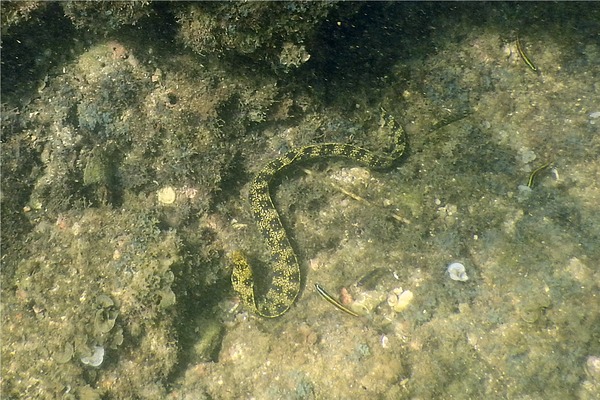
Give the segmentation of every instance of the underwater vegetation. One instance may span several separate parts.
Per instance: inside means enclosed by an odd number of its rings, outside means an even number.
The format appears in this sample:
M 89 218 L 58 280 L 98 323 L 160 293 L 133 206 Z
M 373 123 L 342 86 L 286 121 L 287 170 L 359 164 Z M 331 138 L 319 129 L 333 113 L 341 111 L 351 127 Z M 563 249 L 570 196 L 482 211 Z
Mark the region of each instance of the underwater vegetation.
M 565 398 L 594 399 L 600 391 L 600 276 L 596 267 L 600 258 L 599 116 L 600 8 L 593 3 L 551 3 L 259 2 L 2 2 L 1 197 L 1 397 L 41 399 L 213 399 L 268 398 L 330 399 Z M 257 273 L 269 276 L 269 251 L 251 214 L 268 200 L 273 202 L 297 260 L 299 279 L 293 303 L 276 319 L 257 316 L 233 290 L 231 254 L 246 253 Z M 402 161 L 383 172 L 342 157 L 307 157 L 316 148 L 336 149 L 344 157 L 357 147 L 380 154 L 390 154 L 381 115 L 392 117 L 407 138 Z M 284 160 L 287 168 L 252 203 L 248 199 L 266 168 Z

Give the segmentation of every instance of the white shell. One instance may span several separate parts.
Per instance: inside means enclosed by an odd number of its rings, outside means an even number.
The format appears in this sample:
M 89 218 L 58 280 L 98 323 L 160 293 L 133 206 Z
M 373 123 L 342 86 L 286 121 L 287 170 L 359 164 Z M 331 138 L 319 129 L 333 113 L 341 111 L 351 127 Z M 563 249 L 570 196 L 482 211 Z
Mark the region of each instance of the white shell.
M 96 346 L 95 345 L 93 354 L 90 356 L 85 357 L 81 357 L 81 362 L 84 364 L 89 365 L 93 367 L 97 367 L 101 365 L 103 361 L 105 351 L 103 347 L 101 346 Z
M 410 304 L 414 297 L 414 294 L 409 290 L 402 291 L 402 288 L 396 288 L 388 295 L 387 300 L 388 305 L 396 312 L 400 312 L 406 309 Z
M 468 280 L 469 279 L 466 273 L 465 267 L 462 263 L 454 262 L 455 263 L 451 263 L 448 267 L 447 270 L 451 279 L 457 281 L 461 281 L 463 282 Z

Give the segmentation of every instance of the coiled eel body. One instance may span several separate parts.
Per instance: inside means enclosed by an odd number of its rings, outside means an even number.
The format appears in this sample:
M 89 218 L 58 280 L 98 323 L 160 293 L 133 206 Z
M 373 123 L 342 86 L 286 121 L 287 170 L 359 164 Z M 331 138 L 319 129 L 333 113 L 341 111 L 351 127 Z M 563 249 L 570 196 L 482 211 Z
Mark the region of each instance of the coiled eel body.
M 385 137 L 387 147 L 391 147 L 391 151 L 385 155 L 378 154 L 364 148 L 349 144 L 330 143 L 311 145 L 292 150 L 266 164 L 255 177 L 250 186 L 249 199 L 252 213 L 260 231 L 267 243 L 271 254 L 271 262 L 269 271 L 261 271 L 260 285 L 256 284 L 253 270 L 245 256 L 240 252 L 234 252 L 231 257 L 234 266 L 231 278 L 234 290 L 238 293 L 242 302 L 263 317 L 273 318 L 284 314 L 295 301 L 301 289 L 301 268 L 272 199 L 270 191 L 270 185 L 276 176 L 284 172 L 289 166 L 316 159 L 331 158 L 345 158 L 375 169 L 389 169 L 401 158 L 405 148 L 404 132 L 391 117 L 382 118 L 380 130 Z

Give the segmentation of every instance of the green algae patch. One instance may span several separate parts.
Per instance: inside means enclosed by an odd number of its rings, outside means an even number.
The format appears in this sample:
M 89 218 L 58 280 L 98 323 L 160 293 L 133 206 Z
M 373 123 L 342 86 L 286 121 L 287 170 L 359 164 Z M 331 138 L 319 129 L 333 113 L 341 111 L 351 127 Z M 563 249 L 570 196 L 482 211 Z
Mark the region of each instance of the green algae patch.
M 305 3 L 301 2 L 273 3 L 226 3 L 190 3 L 176 11 L 179 24 L 178 38 L 185 46 L 202 55 L 212 53 L 242 55 L 263 61 L 267 60 L 275 69 L 287 72 L 300 66 L 311 58 L 303 44 L 314 32 L 315 27 L 337 6 L 334 2 Z

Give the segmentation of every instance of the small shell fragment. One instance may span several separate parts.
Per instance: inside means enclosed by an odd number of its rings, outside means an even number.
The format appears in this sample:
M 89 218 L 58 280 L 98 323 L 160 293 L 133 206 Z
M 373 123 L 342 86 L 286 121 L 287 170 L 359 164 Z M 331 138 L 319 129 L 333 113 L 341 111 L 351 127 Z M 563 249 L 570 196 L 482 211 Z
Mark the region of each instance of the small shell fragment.
M 382 302 L 386 299 L 385 294 L 386 293 L 373 290 L 360 293 L 358 295 L 349 308 L 359 314 L 364 315 L 368 314 L 374 309 Z
M 469 279 L 466 273 L 465 266 L 461 263 L 456 262 L 452 263 L 448 266 L 447 271 L 448 272 L 451 279 L 457 281 L 461 281 L 463 282 L 468 280 Z
M 402 288 L 396 288 L 389 294 L 387 300 L 388 304 L 392 309 L 392 310 L 396 312 L 400 312 L 406 309 L 414 298 L 414 294 L 409 290 L 402 291 Z
M 83 357 L 80 359 L 82 363 L 93 367 L 97 367 L 101 365 L 102 364 L 105 352 L 104 347 L 100 346 L 95 346 L 94 349 L 93 354 L 89 356 Z
M 390 347 L 389 346 L 389 338 L 384 333 L 380 338 L 380 343 L 383 349 Z

